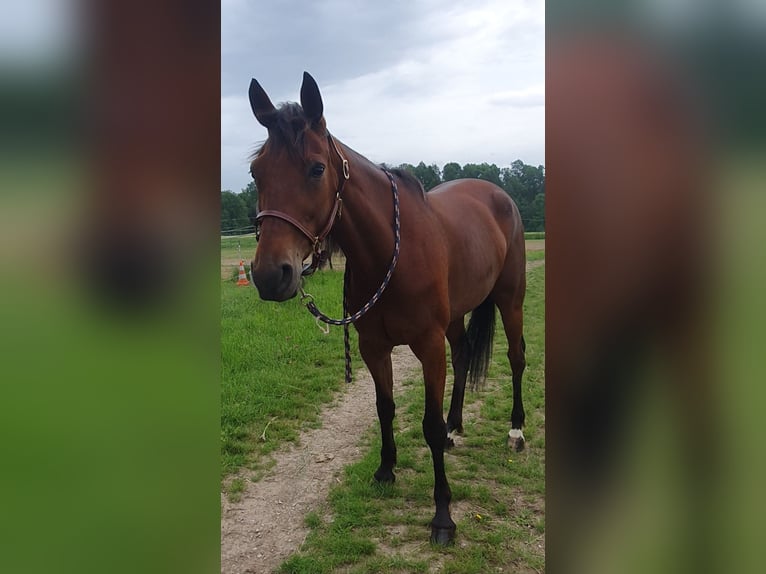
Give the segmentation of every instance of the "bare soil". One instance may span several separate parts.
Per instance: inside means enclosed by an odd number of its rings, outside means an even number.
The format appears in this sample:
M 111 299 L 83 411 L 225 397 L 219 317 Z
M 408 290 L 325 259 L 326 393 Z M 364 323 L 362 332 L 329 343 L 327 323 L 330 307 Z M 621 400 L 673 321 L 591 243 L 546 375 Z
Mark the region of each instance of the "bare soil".
M 239 502 L 231 503 L 222 493 L 221 538 L 221 570 L 223 574 L 249 574 L 270 572 L 300 547 L 309 531 L 304 524 L 305 515 L 320 505 L 346 465 L 358 460 L 362 454 L 360 439 L 370 426 L 377 423 L 374 386 L 371 375 L 365 370 L 349 387 L 340 399 L 323 413 L 321 428 L 309 430 L 301 435 L 298 445 L 276 453 L 276 463 L 260 481 L 252 483 L 247 472 L 240 473 L 246 482 L 246 487 Z M 395 391 L 400 387 L 402 381 L 418 372 L 420 365 L 408 347 L 396 347 L 392 356 Z
M 225 494 L 221 494 L 221 574 L 259 574 L 271 572 L 301 546 L 309 532 L 303 521 L 307 513 L 318 508 L 326 498 L 332 485 L 338 481 L 345 466 L 358 460 L 362 454 L 361 438 L 371 425 L 377 424 L 374 385 L 371 375 L 365 368 L 341 397 L 322 414 L 320 428 L 308 430 L 302 433 L 296 446 L 287 447 L 275 454 L 276 463 L 260 481 L 254 483 L 250 479 L 251 472 L 241 471 L 238 477 L 245 481 L 246 487 L 237 503 L 229 501 Z M 392 355 L 395 395 L 404 380 L 419 373 L 420 364 L 407 347 L 396 347 Z M 528 270 L 544 264 L 544 260 L 527 263 Z

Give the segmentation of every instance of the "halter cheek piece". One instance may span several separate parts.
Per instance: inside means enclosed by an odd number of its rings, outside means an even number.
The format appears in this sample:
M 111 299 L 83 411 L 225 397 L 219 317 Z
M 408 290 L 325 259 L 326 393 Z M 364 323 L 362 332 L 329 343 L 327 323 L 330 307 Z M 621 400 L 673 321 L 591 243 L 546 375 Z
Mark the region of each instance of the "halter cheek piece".
M 306 276 L 311 274 L 318 268 L 322 254 L 321 245 L 324 240 L 329 234 L 336 220 L 342 216 L 342 193 L 345 183 L 349 178 L 349 163 L 341 153 L 333 137 L 328 133 L 328 141 L 342 162 L 342 176 L 335 196 L 335 200 L 326 224 L 316 236 L 296 219 L 288 214 L 277 210 L 263 210 L 256 216 L 257 231 L 255 237 L 259 238 L 260 234 L 259 229 L 261 221 L 266 217 L 273 217 L 288 222 L 301 232 L 309 241 L 312 247 L 312 261 L 303 268 L 302 275 Z

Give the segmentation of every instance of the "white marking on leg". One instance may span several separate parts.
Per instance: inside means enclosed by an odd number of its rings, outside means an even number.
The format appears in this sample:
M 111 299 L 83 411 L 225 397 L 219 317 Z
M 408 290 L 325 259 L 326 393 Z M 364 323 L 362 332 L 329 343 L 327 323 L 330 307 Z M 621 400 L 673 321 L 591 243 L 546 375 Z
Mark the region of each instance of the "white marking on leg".
M 525 440 L 524 437 L 523 433 L 521 429 L 511 429 L 508 433 L 509 438 L 514 441 L 518 439 Z
M 447 438 L 453 440 L 454 443 L 455 438 L 459 436 L 458 432 L 455 430 L 453 430 L 449 432 L 448 431 Z

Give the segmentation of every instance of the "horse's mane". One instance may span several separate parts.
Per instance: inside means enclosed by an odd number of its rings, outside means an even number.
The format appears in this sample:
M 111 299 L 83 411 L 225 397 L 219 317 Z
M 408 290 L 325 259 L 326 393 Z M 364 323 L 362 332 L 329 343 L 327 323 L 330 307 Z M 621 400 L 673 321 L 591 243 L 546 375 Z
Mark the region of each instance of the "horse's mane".
M 417 177 L 407 170 L 400 168 L 388 168 L 385 164 L 381 164 L 381 167 L 387 170 L 417 191 L 422 198 L 425 199 L 426 193 L 421 181 Z

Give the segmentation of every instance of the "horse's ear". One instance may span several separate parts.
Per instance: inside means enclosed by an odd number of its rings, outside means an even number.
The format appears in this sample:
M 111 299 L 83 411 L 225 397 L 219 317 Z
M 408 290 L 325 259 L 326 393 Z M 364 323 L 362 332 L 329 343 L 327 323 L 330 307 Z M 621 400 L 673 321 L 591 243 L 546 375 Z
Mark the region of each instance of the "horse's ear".
M 323 114 L 323 104 L 318 86 L 316 82 L 308 72 L 304 72 L 302 85 L 300 94 L 302 106 L 305 114 L 313 126 L 317 125 L 322 118 Z
M 266 93 L 257 80 L 252 78 L 249 89 L 249 99 L 252 110 L 258 122 L 266 128 L 270 128 L 274 123 L 276 119 L 276 109 Z

